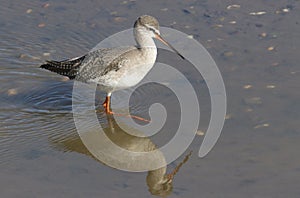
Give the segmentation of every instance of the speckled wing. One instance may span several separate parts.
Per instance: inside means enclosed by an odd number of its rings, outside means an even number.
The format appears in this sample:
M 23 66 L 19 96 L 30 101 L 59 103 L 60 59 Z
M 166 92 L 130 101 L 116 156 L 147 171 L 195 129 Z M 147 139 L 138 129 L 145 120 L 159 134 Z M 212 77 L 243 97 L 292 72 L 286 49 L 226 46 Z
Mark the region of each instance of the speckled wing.
M 70 79 L 74 79 L 75 78 L 82 63 L 85 58 L 85 56 L 80 56 L 82 57 L 77 57 L 72 59 L 68 59 L 61 61 L 47 60 L 46 63 L 43 64 L 39 67 L 45 69 L 46 69 L 53 72 L 69 77 Z
M 122 62 L 126 61 L 127 58 L 125 54 L 132 52 L 133 50 L 137 50 L 137 48 L 133 46 L 131 47 L 107 48 L 103 49 L 99 49 L 95 51 L 93 51 L 87 54 L 83 62 L 82 63 L 75 79 L 79 81 L 86 82 L 88 82 L 96 78 L 103 76 L 114 69 L 116 71 L 122 67 Z

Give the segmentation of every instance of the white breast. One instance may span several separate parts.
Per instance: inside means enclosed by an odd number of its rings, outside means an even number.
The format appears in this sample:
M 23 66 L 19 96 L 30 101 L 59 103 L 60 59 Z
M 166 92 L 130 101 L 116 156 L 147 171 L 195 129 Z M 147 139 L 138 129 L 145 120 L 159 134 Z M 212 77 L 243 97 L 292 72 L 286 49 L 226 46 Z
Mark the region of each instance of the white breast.
M 151 48 L 153 49 L 147 49 L 143 50 L 143 55 L 137 57 L 126 65 L 120 69 L 122 74 L 122 75 L 119 79 L 117 87 L 124 88 L 135 86 L 137 84 L 144 78 L 151 69 L 155 63 L 156 58 L 157 54 L 157 49 L 155 48 L 156 49 Z

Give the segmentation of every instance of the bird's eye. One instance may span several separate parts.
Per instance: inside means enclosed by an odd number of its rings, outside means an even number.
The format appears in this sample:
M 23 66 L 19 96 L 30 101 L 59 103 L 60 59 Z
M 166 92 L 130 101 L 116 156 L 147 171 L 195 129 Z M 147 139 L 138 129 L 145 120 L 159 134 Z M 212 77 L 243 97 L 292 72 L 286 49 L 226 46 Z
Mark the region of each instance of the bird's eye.
M 155 29 L 150 27 L 149 26 L 149 30 L 150 30 L 154 32 L 155 32 Z
M 157 32 L 154 28 L 150 27 L 148 27 L 148 30 L 152 31 L 153 33 L 157 34 Z

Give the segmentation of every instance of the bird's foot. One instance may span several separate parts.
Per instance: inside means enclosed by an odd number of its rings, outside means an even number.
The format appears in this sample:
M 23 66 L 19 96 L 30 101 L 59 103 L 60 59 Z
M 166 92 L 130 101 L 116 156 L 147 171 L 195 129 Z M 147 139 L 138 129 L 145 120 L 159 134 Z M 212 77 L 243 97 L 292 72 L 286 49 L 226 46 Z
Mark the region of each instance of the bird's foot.
M 150 123 L 149 122 L 151 121 L 144 118 L 138 116 L 127 114 L 116 113 L 112 111 L 111 112 L 110 105 L 110 96 L 107 96 L 106 99 L 103 104 L 102 104 L 105 110 L 106 114 L 111 115 L 113 115 L 125 117 L 130 117 L 134 119 L 146 122 Z

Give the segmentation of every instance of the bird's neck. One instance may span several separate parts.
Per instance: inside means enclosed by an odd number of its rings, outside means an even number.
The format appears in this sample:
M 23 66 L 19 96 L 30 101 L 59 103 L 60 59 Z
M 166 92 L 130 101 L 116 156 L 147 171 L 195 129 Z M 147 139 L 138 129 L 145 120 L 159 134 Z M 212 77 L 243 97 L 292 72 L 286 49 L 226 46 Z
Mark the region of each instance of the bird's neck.
M 157 50 L 156 47 L 155 43 L 152 37 L 150 36 L 146 33 L 141 30 L 137 30 L 136 32 L 135 30 L 135 38 L 137 45 L 138 48 L 143 49 L 152 49 L 156 51 Z

